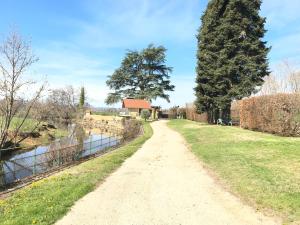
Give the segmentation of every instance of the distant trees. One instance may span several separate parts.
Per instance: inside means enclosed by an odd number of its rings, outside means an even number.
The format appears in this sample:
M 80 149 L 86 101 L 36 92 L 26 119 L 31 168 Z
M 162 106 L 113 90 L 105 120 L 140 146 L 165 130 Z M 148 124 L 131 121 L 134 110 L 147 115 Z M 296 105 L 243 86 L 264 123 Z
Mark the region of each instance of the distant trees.
M 30 43 L 22 38 L 17 32 L 11 32 L 0 46 L 0 99 L 1 97 L 0 106 L 0 149 L 8 147 L 15 147 L 27 137 L 20 138 L 19 134 L 29 118 L 34 118 L 36 123 L 31 126 L 31 133 L 38 127 L 40 120 L 36 112 L 40 109 L 37 106 L 39 100 L 44 89 L 44 85 L 38 87 L 36 81 L 26 80 L 24 73 L 31 65 L 38 61 L 38 59 L 32 52 Z M 30 89 L 30 95 L 28 92 Z
M 176 119 L 178 115 L 179 107 L 180 106 L 174 106 L 168 109 L 168 118 L 171 119 Z
M 106 83 L 113 92 L 109 93 L 105 103 L 112 104 L 118 102 L 123 98 L 130 97 L 142 99 L 146 99 L 150 101 L 159 97 L 169 101 L 169 96 L 166 92 L 174 90 L 174 85 L 171 85 L 169 78 L 170 78 L 169 74 L 172 72 L 172 68 L 165 65 L 166 59 L 166 49 L 162 46 L 155 47 L 154 45 L 150 45 L 141 51 L 128 51 L 119 68 L 110 76 Z
M 262 95 L 269 95 L 281 93 L 300 93 L 300 70 L 297 70 L 291 63 L 287 61 L 284 61 L 278 65 L 276 70 L 271 74 L 268 76 L 264 78 L 264 83 L 261 88 L 259 93 L 257 94 Z
M 260 94 L 263 95 L 270 95 L 279 93 L 282 89 L 282 86 L 280 82 L 278 82 L 278 81 L 274 75 L 275 74 L 270 74 L 270 75 L 264 78 L 264 83 L 261 88 L 260 90 Z
M 78 105 L 78 94 L 76 97 L 75 89 L 71 86 L 67 86 L 64 88 L 59 88 L 50 90 L 50 93 L 45 103 L 45 105 L 47 108 L 48 113 L 47 114 L 47 120 L 56 123 L 68 124 L 72 122 L 76 117 Z
M 230 117 L 230 107 L 232 100 L 239 99 L 250 95 L 258 90 L 257 87 L 263 84 L 263 78 L 269 74 L 267 55 L 270 49 L 266 46 L 266 42 L 262 40 L 266 31 L 264 28 L 265 19 L 259 15 L 261 1 L 245 0 L 212 0 L 209 3 L 206 11 L 202 17 L 202 24 L 197 37 L 198 41 L 197 66 L 197 77 L 196 81 L 197 85 L 195 89 L 197 98 L 196 105 L 198 112 L 207 112 L 210 124 L 217 120 L 216 119 L 220 117 L 227 121 Z

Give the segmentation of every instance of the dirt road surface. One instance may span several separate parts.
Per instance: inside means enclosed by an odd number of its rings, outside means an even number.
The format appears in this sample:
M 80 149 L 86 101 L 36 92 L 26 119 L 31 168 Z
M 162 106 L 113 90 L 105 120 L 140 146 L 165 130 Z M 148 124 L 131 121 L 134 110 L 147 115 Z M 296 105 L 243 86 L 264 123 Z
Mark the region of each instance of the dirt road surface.
M 94 191 L 88 194 L 76 203 L 67 215 L 57 222 L 58 225 L 259 225 L 280 224 L 275 219 L 264 216 L 242 202 L 236 197 L 226 191 L 210 177 L 199 161 L 186 146 L 182 137 L 176 132 L 167 127 L 165 120 L 152 123 L 154 134 L 143 146 L 103 183 Z

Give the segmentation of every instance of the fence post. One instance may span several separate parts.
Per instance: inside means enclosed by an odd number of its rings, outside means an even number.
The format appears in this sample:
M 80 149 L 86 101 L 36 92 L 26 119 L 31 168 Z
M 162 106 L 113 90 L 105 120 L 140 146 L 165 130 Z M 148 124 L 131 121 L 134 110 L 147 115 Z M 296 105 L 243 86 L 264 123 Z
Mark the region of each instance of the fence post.
M 92 153 L 92 136 L 90 136 L 90 156 Z
M 4 161 L 0 162 L 0 187 L 4 187 L 5 185 L 5 173 L 4 169 L 3 165 L 4 167 L 3 162 Z
M 16 179 L 16 172 L 15 174 L 16 168 L 15 167 L 15 163 L 13 161 L 13 176 L 16 181 L 17 177 Z
M 36 173 L 36 147 L 35 149 L 34 156 L 34 160 L 33 171 L 33 175 L 37 174 Z
M 58 151 L 58 166 L 60 166 L 61 160 L 61 148 L 59 148 Z

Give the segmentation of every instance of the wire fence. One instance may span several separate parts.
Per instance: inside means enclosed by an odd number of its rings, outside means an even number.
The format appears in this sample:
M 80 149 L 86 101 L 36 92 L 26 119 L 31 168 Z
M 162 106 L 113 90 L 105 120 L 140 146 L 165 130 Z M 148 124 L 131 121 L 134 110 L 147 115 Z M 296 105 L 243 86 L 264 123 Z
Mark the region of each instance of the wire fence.
M 40 146 L 33 150 L 14 156 L 7 160 L 0 161 L 0 186 L 2 189 L 6 187 L 31 177 L 54 170 L 58 168 L 75 162 L 94 155 L 102 154 L 108 151 L 108 150 L 121 144 L 124 140 L 123 136 L 117 135 L 106 135 L 91 136 L 88 140 L 77 141 L 76 143 L 70 143 L 62 145 L 54 142 L 54 143 L 48 146 Z

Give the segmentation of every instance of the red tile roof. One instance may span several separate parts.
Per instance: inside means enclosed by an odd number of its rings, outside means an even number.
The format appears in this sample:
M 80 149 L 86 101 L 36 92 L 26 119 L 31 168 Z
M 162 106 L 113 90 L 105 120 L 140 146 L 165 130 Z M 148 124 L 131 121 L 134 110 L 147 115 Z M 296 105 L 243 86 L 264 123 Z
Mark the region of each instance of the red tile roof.
M 123 106 L 121 107 L 126 108 L 130 108 L 147 109 L 151 109 L 151 106 L 149 102 L 145 100 L 139 99 L 124 99 L 123 102 Z

